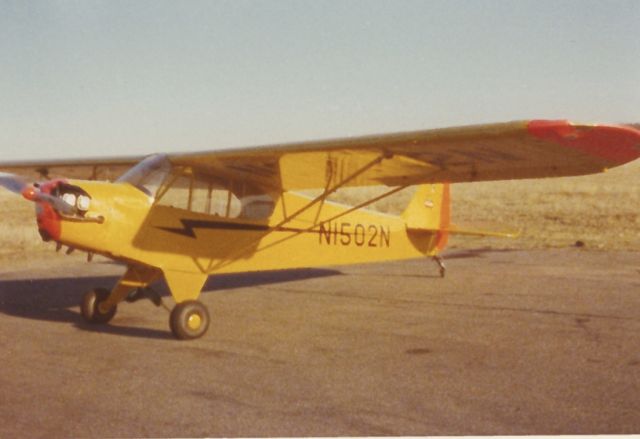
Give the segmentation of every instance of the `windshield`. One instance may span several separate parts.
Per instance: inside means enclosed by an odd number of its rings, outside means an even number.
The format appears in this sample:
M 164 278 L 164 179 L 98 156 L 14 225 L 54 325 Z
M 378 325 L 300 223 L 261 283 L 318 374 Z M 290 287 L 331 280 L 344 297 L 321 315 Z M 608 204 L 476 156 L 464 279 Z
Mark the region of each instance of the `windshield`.
M 155 197 L 158 189 L 165 179 L 171 170 L 171 165 L 165 154 L 158 154 L 147 157 L 120 177 L 117 182 L 129 183 L 144 192 L 151 197 Z

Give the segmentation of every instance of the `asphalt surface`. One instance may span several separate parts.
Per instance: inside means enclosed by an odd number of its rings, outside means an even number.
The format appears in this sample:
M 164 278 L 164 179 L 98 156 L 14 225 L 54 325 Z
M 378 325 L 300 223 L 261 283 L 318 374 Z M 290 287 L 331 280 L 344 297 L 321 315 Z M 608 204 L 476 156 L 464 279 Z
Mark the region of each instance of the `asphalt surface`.
M 640 253 L 605 253 L 570 249 L 542 251 L 448 251 L 448 277 L 440 279 L 435 265 L 429 260 L 283 272 L 213 277 L 201 297 L 214 318 L 206 337 L 189 343 L 173 340 L 168 329 L 168 312 L 147 301 L 121 305 L 111 325 L 99 327 L 83 324 L 77 305 L 82 294 L 94 286 L 110 286 L 124 267 L 106 263 L 81 264 L 75 259 L 56 258 L 46 264 L 22 267 L 5 264 L 0 268 L 0 437 L 111 437 L 433 435 L 640 433 Z

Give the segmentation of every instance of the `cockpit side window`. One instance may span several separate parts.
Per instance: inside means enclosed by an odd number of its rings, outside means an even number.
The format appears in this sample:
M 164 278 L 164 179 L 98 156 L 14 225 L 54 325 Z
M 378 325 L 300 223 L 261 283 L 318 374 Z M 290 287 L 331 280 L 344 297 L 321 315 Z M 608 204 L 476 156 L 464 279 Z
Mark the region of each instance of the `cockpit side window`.
M 220 217 L 234 218 L 239 216 L 241 203 L 236 196 L 219 181 L 213 177 L 193 172 L 191 169 L 175 168 L 172 174 L 159 192 L 157 204 Z
M 157 204 L 186 210 L 190 209 L 190 193 L 192 182 L 191 176 L 172 173 L 158 192 L 157 200 Z
M 267 218 L 272 214 L 275 207 L 274 201 L 267 193 L 262 195 L 252 195 L 243 197 L 241 201 L 242 203 L 242 217 L 257 219 Z
M 209 179 L 195 178 L 192 194 L 192 202 L 191 211 L 223 217 L 231 218 L 235 218 L 239 216 L 241 211 L 241 205 L 240 201 L 234 193 L 221 184 Z
M 157 204 L 220 217 L 231 218 L 264 219 L 269 217 L 274 209 L 275 203 L 272 197 L 266 193 L 258 193 L 255 189 L 251 190 L 242 182 L 225 180 L 214 176 L 183 167 L 173 167 L 165 155 L 154 155 L 145 159 L 132 168 L 116 181 L 123 183 L 128 183 L 154 198 Z

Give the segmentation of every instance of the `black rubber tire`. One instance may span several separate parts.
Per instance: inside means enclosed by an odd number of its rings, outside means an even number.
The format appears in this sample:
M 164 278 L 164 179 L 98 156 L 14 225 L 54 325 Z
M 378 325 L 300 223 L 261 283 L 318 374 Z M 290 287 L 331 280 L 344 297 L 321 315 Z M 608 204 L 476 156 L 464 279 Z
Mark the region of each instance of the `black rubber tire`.
M 97 324 L 104 324 L 109 322 L 115 315 L 117 311 L 117 306 L 112 307 L 107 313 L 101 313 L 99 309 L 98 305 L 106 300 L 110 293 L 110 291 L 103 288 L 97 288 L 91 291 L 90 291 L 84 295 L 81 305 L 81 312 L 83 317 L 88 323 Z
M 193 300 L 179 303 L 172 310 L 170 316 L 170 327 L 173 334 L 177 339 L 184 340 L 189 340 L 198 338 L 204 335 L 208 329 L 210 322 L 210 317 L 207 308 L 200 302 Z

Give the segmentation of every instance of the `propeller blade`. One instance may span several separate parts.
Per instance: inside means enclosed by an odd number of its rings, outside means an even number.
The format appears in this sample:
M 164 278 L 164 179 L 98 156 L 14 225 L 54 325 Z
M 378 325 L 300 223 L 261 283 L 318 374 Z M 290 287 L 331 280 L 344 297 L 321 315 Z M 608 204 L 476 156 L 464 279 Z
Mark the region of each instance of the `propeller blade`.
M 0 186 L 1 186 L 10 191 L 15 193 L 20 194 L 29 186 L 22 178 L 16 175 L 8 173 L 0 172 Z
M 45 202 L 49 204 L 56 210 L 60 213 L 67 215 L 72 215 L 75 211 L 75 207 L 70 205 L 64 201 L 60 198 L 51 195 L 46 193 L 38 192 L 36 196 L 36 200 L 40 202 Z
M 60 198 L 42 192 L 34 186 L 26 182 L 20 177 L 16 175 L 8 173 L 0 172 L 0 186 L 1 186 L 10 191 L 21 195 L 31 201 L 42 202 L 46 202 L 56 209 L 60 213 L 69 215 L 74 213 L 75 208 L 64 201 Z

